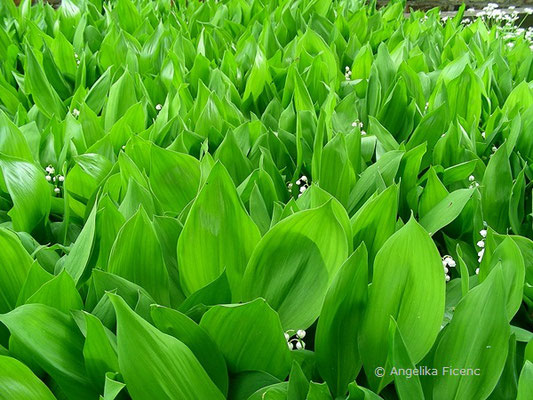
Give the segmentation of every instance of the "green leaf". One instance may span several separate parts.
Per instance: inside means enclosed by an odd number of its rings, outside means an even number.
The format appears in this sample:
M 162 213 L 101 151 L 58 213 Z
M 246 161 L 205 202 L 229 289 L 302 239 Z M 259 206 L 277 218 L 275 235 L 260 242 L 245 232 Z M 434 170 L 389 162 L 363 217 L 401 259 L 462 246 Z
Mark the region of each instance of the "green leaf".
M 527 400 L 530 396 L 533 389 L 533 364 L 530 360 L 526 360 L 522 369 L 520 376 L 518 388 L 517 400 Z
M 522 302 L 525 274 L 525 268 L 524 261 L 520 249 L 509 235 L 499 244 L 490 256 L 490 264 L 482 263 L 479 272 L 479 281 L 483 282 L 497 265 L 500 264 L 504 278 L 505 297 L 507 301 L 506 306 L 507 316 L 509 321 L 514 317 Z
M 150 184 L 151 189 L 161 205 L 163 210 L 178 214 L 194 199 L 198 191 L 200 180 L 200 164 L 198 160 L 188 155 L 160 148 L 155 145 L 151 147 Z
M 30 46 L 26 46 L 27 63 L 25 77 L 25 83 L 29 89 L 35 103 L 39 109 L 46 117 L 51 118 L 53 115 L 57 118 L 63 118 L 66 110 L 59 96 L 49 82 L 44 71 L 35 56 Z
M 105 109 L 105 130 L 110 131 L 113 126 L 126 112 L 130 107 L 137 103 L 137 99 L 135 91 L 135 84 L 130 72 L 127 69 L 120 78 L 111 86 Z
M 26 304 L 36 303 L 43 304 L 53 307 L 65 313 L 67 313 L 72 310 L 79 310 L 83 308 L 83 302 L 81 297 L 76 288 L 75 283 L 68 273 L 66 271 L 62 271 L 61 273 L 41 286 L 37 291 L 26 300 Z
M 178 241 L 178 262 L 182 287 L 186 294 L 192 293 L 214 281 L 225 269 L 233 297 L 237 299 L 244 270 L 253 250 L 260 238 L 259 230 L 246 211 L 240 200 L 234 185 L 230 177 L 222 164 L 218 163 L 213 167 L 207 180 L 197 197 L 192 206 Z M 233 245 L 227 244 L 230 239 Z
M 165 305 L 169 305 L 169 289 L 168 274 L 165 266 L 159 241 L 152 224 L 142 206 L 134 216 L 127 221 L 119 232 L 110 254 L 108 268 L 108 272 L 121 276 L 145 288 L 156 301 Z
M 214 306 L 204 314 L 200 323 L 200 327 L 204 328 L 215 342 L 225 358 L 231 372 L 236 373 L 248 370 L 255 370 L 267 372 L 280 379 L 284 379 L 288 374 L 290 366 L 290 354 L 279 318 L 275 311 L 262 299 L 258 299 L 251 302 L 242 304 Z
M 26 353 L 31 354 L 31 358 L 54 379 L 65 394 L 70 397 L 80 399 L 94 399 L 97 395 L 96 389 L 89 380 L 82 359 L 83 338 L 72 317 L 54 308 L 40 304 L 28 304 L 19 307 L 7 314 L 0 315 L 0 321 L 8 327 L 12 335 L 23 347 Z
M 377 196 L 372 196 L 357 212 L 351 219 L 352 230 L 353 234 L 353 242 L 355 247 L 362 243 L 366 245 L 369 250 L 369 257 L 370 263 L 372 263 L 378 251 L 390 236 L 395 232 L 398 207 L 398 185 L 392 185 Z
M 511 197 L 513 183 L 512 178 L 511 169 L 507 152 L 506 145 L 502 145 L 491 157 L 484 175 L 482 183 L 482 205 L 484 218 L 490 227 L 500 233 L 506 233 L 509 223 L 509 201 Z
M 0 386 L 2 389 L 0 392 L 0 400 L 27 400 L 31 399 L 48 400 L 55 400 L 55 398 L 46 385 L 36 377 L 28 367 L 16 359 L 6 356 L 0 355 Z
M 119 395 L 126 385 L 123 383 L 116 380 L 116 373 L 108 372 L 105 376 L 105 380 L 104 395 L 100 396 L 100 400 L 115 400 Z
M 215 343 L 205 330 L 185 315 L 175 310 L 169 308 L 158 306 L 152 306 L 151 313 L 155 326 L 164 333 L 168 334 L 176 338 L 182 342 L 190 349 L 201 364 L 212 380 L 223 394 L 227 394 L 228 388 L 228 377 L 226 365 L 223 355 Z
M 442 372 L 444 368 L 469 368 L 473 370 L 470 376 L 458 374 L 443 373 L 436 376 L 433 386 L 433 399 L 438 400 L 462 399 L 466 398 L 484 399 L 488 397 L 497 383 L 504 366 L 508 350 L 509 326 L 505 312 L 505 301 L 502 268 L 499 266 L 494 268 L 488 278 L 482 283 L 470 291 L 461 301 L 455 310 L 452 320 L 444 332 L 438 344 L 434 358 L 434 368 Z M 477 371 L 477 376 L 471 376 Z
M 281 382 L 277 378 L 265 372 L 259 371 L 247 371 L 233 375 L 231 381 L 229 394 L 228 395 L 228 399 L 233 400 L 246 400 L 253 394 L 260 389 Z
M 24 231 L 30 233 L 39 225 L 43 225 L 48 217 L 50 211 L 51 201 L 50 188 L 45 179 L 44 172 L 38 169 L 35 165 L 20 159 L 0 154 L 0 167 L 5 184 L 13 202 L 13 207 L 8 213 L 13 222 L 13 228 L 17 231 Z
M 363 318 L 367 299 L 368 273 L 367 259 L 368 255 L 364 242 L 341 266 L 327 292 L 318 323 L 315 339 L 315 350 L 318 368 L 322 376 L 326 381 L 330 389 L 335 396 L 340 396 L 346 393 L 349 382 L 355 379 L 361 366 L 361 358 L 357 343 L 358 332 Z
M 308 392 L 309 388 L 309 383 L 299 364 L 293 360 L 291 369 L 289 377 L 289 381 L 287 393 L 287 400 L 306 400 L 306 396 Z
M 14 309 L 17 304 L 17 299 L 24 286 L 33 261 L 29 254 L 27 253 L 16 234 L 4 228 L 0 228 L 0 247 L 2 250 L 0 254 L 0 313 L 4 313 Z
M 70 252 L 66 258 L 62 267 L 67 271 L 77 284 L 82 277 L 87 276 L 87 267 L 88 267 L 95 241 L 96 215 L 98 206 L 95 204 L 84 225 L 82 230 L 79 235 Z
M 387 373 L 383 379 L 377 378 L 373 371 L 378 367 L 385 367 L 387 359 L 388 335 L 390 316 L 394 317 L 401 331 L 406 346 L 409 350 L 413 363 L 418 363 L 431 348 L 439 331 L 444 313 L 445 295 L 445 282 L 441 258 L 434 243 L 426 232 L 412 217 L 408 223 L 388 239 L 376 256 L 374 264 L 374 274 L 372 284 L 369 289 L 369 298 L 366 313 L 359 337 L 359 347 L 366 350 L 361 354 L 366 374 L 372 388 L 382 387 L 392 379 Z
M 119 371 L 119 367 L 117 355 L 116 337 L 110 331 L 106 331 L 106 329 L 98 318 L 91 314 L 84 312 L 83 314 L 86 326 L 85 339 L 83 350 L 83 354 L 85 362 L 85 366 L 88 374 L 92 381 L 97 383 L 102 387 L 106 387 L 108 377 L 106 376 L 107 372 L 115 372 Z
M 398 326 L 392 315 L 391 317 L 389 331 L 389 351 L 388 356 L 391 365 L 396 371 L 395 375 L 391 372 L 394 377 L 395 387 L 401 400 L 424 400 L 424 395 L 420 381 L 420 379 L 417 375 L 411 376 L 407 376 L 400 371 L 403 369 L 412 371 L 416 369 L 414 364 L 411 359 L 409 352 L 405 344 Z
M 137 400 L 188 398 L 223 399 L 224 397 L 209 377 L 192 352 L 187 346 L 177 339 L 159 331 L 132 311 L 121 297 L 112 294 L 108 295 L 116 311 L 117 319 L 117 332 L 118 358 L 120 369 L 130 395 Z
M 420 224 L 432 235 L 450 223 L 457 218 L 471 197 L 475 190 L 476 189 L 459 189 L 449 194 L 426 213 L 420 221 Z
M 275 225 L 260 241 L 251 257 L 243 279 L 243 301 L 249 301 L 261 296 L 278 312 L 284 329 L 305 329 L 311 325 L 319 315 L 328 285 L 351 249 L 346 233 L 336 214 L 334 204 L 331 200 L 320 207 L 296 213 Z

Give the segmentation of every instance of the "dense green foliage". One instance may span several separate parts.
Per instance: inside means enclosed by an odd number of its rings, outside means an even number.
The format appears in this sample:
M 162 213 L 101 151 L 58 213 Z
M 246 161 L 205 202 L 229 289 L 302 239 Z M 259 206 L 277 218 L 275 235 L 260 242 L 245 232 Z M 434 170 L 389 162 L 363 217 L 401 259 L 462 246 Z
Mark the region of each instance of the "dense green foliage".
M 9 0 L 0 3 L 0 400 L 98 399 L 171 400 L 347 399 L 524 400 L 533 392 L 533 249 L 532 190 L 533 168 L 533 52 L 525 35 L 503 37 L 502 30 L 482 19 L 462 24 L 462 8 L 456 17 L 442 21 L 438 10 L 405 14 L 403 1 L 393 1 L 381 10 L 357 0 L 205 0 L 63 0 L 59 10 L 25 0 L 18 8 Z

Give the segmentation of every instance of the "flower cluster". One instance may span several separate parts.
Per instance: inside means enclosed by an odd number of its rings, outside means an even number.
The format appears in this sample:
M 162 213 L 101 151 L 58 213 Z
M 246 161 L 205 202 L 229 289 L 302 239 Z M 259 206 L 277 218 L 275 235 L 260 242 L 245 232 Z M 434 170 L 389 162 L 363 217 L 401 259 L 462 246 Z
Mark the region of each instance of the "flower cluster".
M 72 111 L 72 115 L 76 118 L 78 118 L 80 114 L 80 111 L 78 109 L 74 108 Z
M 361 135 L 364 136 L 367 134 L 365 130 L 363 129 L 364 127 L 364 123 L 357 119 L 352 123 L 352 127 L 358 127 L 360 130 Z
M 345 79 L 347 80 L 351 80 L 352 71 L 351 71 L 349 66 L 346 66 L 345 69 Z
M 480 264 L 482 260 L 485 252 L 485 239 L 487 235 L 487 231 L 486 229 L 482 229 L 481 231 L 480 229 L 481 240 L 478 241 L 476 245 L 480 249 L 478 253 L 478 261 Z M 479 268 L 478 267 L 474 273 L 479 274 Z M 486 222 L 484 222 L 484 226 L 486 226 Z
M 45 177 L 47 181 L 54 184 L 54 193 L 58 196 L 61 192 L 61 186 L 62 186 L 65 179 L 63 175 L 57 174 L 55 174 L 55 168 L 50 165 L 45 168 L 46 175 Z
M 298 197 L 300 197 L 309 187 L 309 185 L 308 178 L 304 175 L 298 179 L 295 183 L 299 188 L 299 193 Z M 293 185 L 290 181 L 287 186 L 289 190 L 289 191 L 293 189 Z
M 474 175 L 470 175 L 468 179 L 470 183 L 469 188 L 473 188 L 481 186 L 480 185 L 476 180 L 475 176 Z
M 79 67 L 80 63 L 79 55 L 76 53 L 74 53 L 74 55 L 76 62 L 76 66 Z
M 445 275 L 445 279 L 447 283 L 448 282 L 450 281 L 449 268 L 454 268 L 456 267 L 456 263 L 454 259 L 449 255 L 445 255 L 442 259 L 442 263 Z
M 298 350 L 305 349 L 305 343 L 303 340 L 306 335 L 306 331 L 301 329 L 296 331 L 292 330 L 288 330 L 288 331 L 284 333 L 288 346 L 290 350 Z

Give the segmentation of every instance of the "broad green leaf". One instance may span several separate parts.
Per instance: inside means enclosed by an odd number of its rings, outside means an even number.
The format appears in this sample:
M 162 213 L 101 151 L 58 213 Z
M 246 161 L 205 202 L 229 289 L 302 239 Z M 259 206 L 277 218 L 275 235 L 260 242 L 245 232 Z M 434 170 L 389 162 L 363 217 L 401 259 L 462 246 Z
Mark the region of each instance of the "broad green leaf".
M 530 396 L 533 389 L 533 364 L 530 360 L 526 360 L 520 374 L 518 389 L 517 400 L 527 400 Z
M 504 367 L 508 349 L 509 326 L 506 316 L 502 268 L 499 266 L 494 268 L 488 278 L 482 283 L 470 291 L 461 301 L 454 312 L 454 316 L 444 332 L 438 344 L 434 358 L 434 367 L 441 371 L 445 368 L 455 368 L 461 366 L 474 370 L 470 376 L 449 373 L 436 376 L 433 386 L 433 398 L 437 400 L 462 399 L 467 398 L 486 399 L 494 388 Z M 471 376 L 478 370 L 478 376 Z
M 391 375 L 394 375 L 394 383 L 400 399 L 413 400 L 424 400 L 424 396 L 418 375 L 411 376 L 403 374 L 401 370 L 406 370 L 414 371 L 416 368 L 411 359 L 409 352 L 403 340 L 401 333 L 397 324 L 393 317 L 391 317 L 389 329 L 389 351 L 388 355 L 391 367 L 397 371 L 393 374 L 391 370 Z
M 0 315 L 0 321 L 8 327 L 12 335 L 23 347 L 26 353 L 31 355 L 32 360 L 36 363 L 54 379 L 65 394 L 71 397 L 81 399 L 94 399 L 97 395 L 96 389 L 89 380 L 82 360 L 83 337 L 72 317 L 54 308 L 40 304 L 27 304 L 19 307 L 7 314 Z
M 252 300 L 261 296 L 278 312 L 284 329 L 305 329 L 311 325 L 319 315 L 328 285 L 344 260 L 346 259 L 351 247 L 342 224 L 336 215 L 334 206 L 331 200 L 320 207 L 296 213 L 278 223 L 260 241 L 251 257 L 244 276 L 242 296 L 244 301 Z
M 246 400 L 253 394 L 260 389 L 281 382 L 277 378 L 265 372 L 259 371 L 246 371 L 241 373 L 233 375 L 231 379 L 228 397 L 228 399 L 235 400 Z
M 343 205 L 347 205 L 350 192 L 355 182 L 356 178 L 354 168 L 350 162 L 348 149 L 344 134 L 337 134 L 333 139 L 326 144 L 322 151 L 320 174 L 318 179 L 320 187 L 336 197 Z
M 181 341 L 158 330 L 132 311 L 121 297 L 112 294 L 108 295 L 116 311 L 117 319 L 117 338 L 119 367 L 130 395 L 137 400 L 162 399 L 190 398 L 221 399 L 225 398 L 211 380 L 190 349 Z
M 85 340 L 83 350 L 83 354 L 85 362 L 85 366 L 88 374 L 92 381 L 103 387 L 107 385 L 107 378 L 106 374 L 109 372 L 116 372 L 120 371 L 118 362 L 116 340 L 115 336 L 109 331 L 106 332 L 106 329 L 98 318 L 91 314 L 83 312 L 86 325 Z
M 398 206 L 398 185 L 392 185 L 381 193 L 376 196 L 371 197 L 356 213 L 351 219 L 352 230 L 353 234 L 353 242 L 355 247 L 362 243 L 366 245 L 369 250 L 369 261 L 372 263 L 378 251 L 386 241 L 395 231 Z
M 137 99 L 135 91 L 135 84 L 130 72 L 127 69 L 123 74 L 110 88 L 106 106 L 105 107 L 105 130 L 110 131 L 113 126 L 126 112 L 130 107 L 137 103 Z
M 76 284 L 85 276 L 87 276 L 87 267 L 88 267 L 95 241 L 96 217 L 98 206 L 95 204 L 76 241 L 73 245 L 71 250 L 65 260 L 63 267 L 71 276 Z
M 237 298 L 246 265 L 260 237 L 259 230 L 242 205 L 232 181 L 222 164 L 217 163 L 212 169 L 208 178 L 192 206 L 178 241 L 178 262 L 182 287 L 186 294 L 192 293 L 214 281 L 225 269 L 232 293 L 232 298 Z
M 287 394 L 287 400 L 305 400 L 309 389 L 309 383 L 299 364 L 295 361 L 293 361 L 289 377 L 289 382 Z
M 317 361 L 317 365 L 322 377 L 326 380 L 330 389 L 335 396 L 340 396 L 346 393 L 349 382 L 355 379 L 361 366 L 361 357 L 356 340 L 363 317 L 367 299 L 368 273 L 368 255 L 364 242 L 341 266 L 327 292 L 319 319 L 315 339 L 315 350 Z
M 476 189 L 459 189 L 449 194 L 426 213 L 420 220 L 420 224 L 432 235 L 450 223 L 457 218 L 471 197 L 475 190 Z
M 284 379 L 289 372 L 290 364 L 289 351 L 278 315 L 263 299 L 258 299 L 248 303 L 215 306 L 205 313 L 200 323 L 200 327 L 206 330 L 225 357 L 229 370 L 234 373 L 250 370 L 255 370 L 267 372 L 280 379 Z M 256 332 L 261 332 L 260 336 Z
M 383 379 L 378 378 L 374 373 L 375 368 L 385 366 L 387 360 L 388 334 L 390 316 L 394 317 L 402 334 L 406 346 L 409 350 L 413 363 L 418 363 L 431 348 L 439 331 L 444 313 L 445 295 L 445 282 L 441 258 L 434 243 L 428 234 L 412 217 L 408 223 L 388 239 L 376 256 L 372 283 L 369 289 L 368 305 L 359 337 L 359 347 L 366 350 L 361 354 L 365 371 L 371 387 L 381 388 L 392 379 L 387 373 Z
M 57 118 L 63 118 L 66 110 L 58 94 L 50 84 L 43 70 L 30 46 L 26 46 L 26 52 L 27 58 L 26 73 L 24 79 L 26 84 L 30 91 L 37 106 L 42 113 L 50 119 L 53 115 Z
M 178 214 L 183 210 L 188 203 L 194 199 L 197 193 L 200 182 L 200 163 L 194 158 L 188 155 L 163 149 L 152 145 L 151 150 L 150 181 L 150 186 L 155 196 L 159 201 L 164 211 L 172 212 Z
M 427 174 L 427 181 L 421 196 L 420 195 L 419 210 L 418 208 L 419 216 L 422 218 L 437 205 L 441 201 L 448 195 L 448 191 L 444 185 L 438 177 L 436 173 L 435 168 L 431 167 Z
M 12 209 L 8 213 L 13 222 L 13 228 L 17 231 L 24 231 L 30 233 L 40 225 L 44 225 L 49 214 L 51 201 L 51 189 L 45 179 L 44 172 L 39 170 L 35 165 L 19 159 L 0 154 L 0 167 L 5 185 L 14 205 Z
M 482 183 L 482 205 L 484 218 L 490 227 L 500 233 L 505 233 L 509 226 L 509 202 L 511 195 L 513 182 L 512 181 L 511 169 L 506 149 L 506 145 L 502 145 L 491 157 L 484 175 Z
M 522 302 L 525 273 L 524 259 L 517 244 L 513 241 L 511 237 L 506 237 L 496 248 L 490 258 L 490 264 L 482 263 L 479 272 L 479 281 L 483 282 L 497 265 L 500 264 L 504 278 L 504 282 L 507 316 L 509 321 L 514 317 Z
M 2 249 L 0 253 L 0 313 L 5 313 L 15 308 L 19 294 L 25 285 L 26 279 L 32 266 L 33 260 L 24 248 L 16 234 L 4 228 L 0 228 L 0 248 Z
M 23 134 L 15 124 L 8 118 L 4 112 L 0 110 L 0 153 L 13 157 L 19 158 L 28 162 L 33 162 L 33 156 L 27 141 Z
M 44 383 L 38 379 L 28 367 L 14 358 L 0 355 L 0 389 L 1 387 L 0 396 L 0 400 L 28 400 L 32 399 L 47 400 L 56 400 L 52 393 Z
M 175 310 L 169 308 L 158 306 L 152 306 L 151 313 L 155 326 L 164 333 L 168 334 L 176 338 L 182 342 L 190 349 L 201 364 L 212 380 L 223 394 L 226 394 L 228 389 L 228 377 L 226 365 L 223 355 L 206 331 L 185 315 Z
M 83 308 L 83 302 L 81 297 L 76 288 L 75 283 L 71 277 L 66 271 L 62 271 L 61 273 L 41 286 L 37 291 L 26 300 L 26 304 L 36 303 L 43 304 L 53 307 L 65 313 L 69 313 L 72 310 L 79 310 Z
M 169 289 L 168 274 L 163 259 L 161 247 L 152 224 L 142 206 L 134 216 L 129 219 L 120 230 L 112 248 L 107 269 L 111 273 L 121 276 L 145 288 L 155 300 L 165 305 L 169 304 Z

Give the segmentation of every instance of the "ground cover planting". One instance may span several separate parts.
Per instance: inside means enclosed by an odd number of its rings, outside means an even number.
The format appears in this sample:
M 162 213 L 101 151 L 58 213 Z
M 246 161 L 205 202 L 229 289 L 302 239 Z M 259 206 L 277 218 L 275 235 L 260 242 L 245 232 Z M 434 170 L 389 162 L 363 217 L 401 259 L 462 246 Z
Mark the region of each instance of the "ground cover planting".
M 514 27 L 515 20 L 495 17 L 495 5 L 477 18 L 464 19 L 465 6 L 454 17 L 442 19 L 439 10 L 405 12 L 404 1 L 392 1 L 384 8 L 358 0 L 173 0 L 63 0 L 58 8 L 25 0 L 19 5 L 4 0 L 0 5 L 0 399 L 5 400 L 154 400 L 279 400 L 365 399 L 438 400 L 529 399 L 533 390 L 533 216 L 533 55 L 530 30 Z

